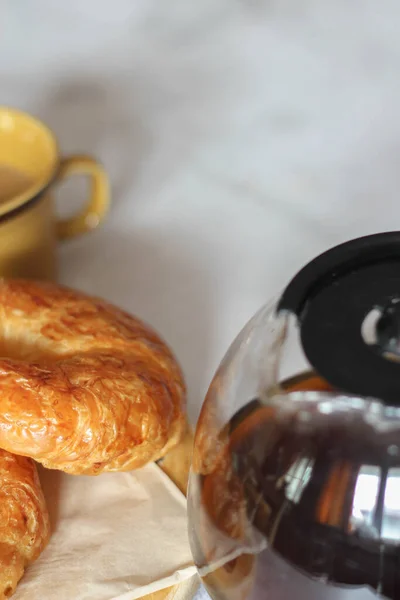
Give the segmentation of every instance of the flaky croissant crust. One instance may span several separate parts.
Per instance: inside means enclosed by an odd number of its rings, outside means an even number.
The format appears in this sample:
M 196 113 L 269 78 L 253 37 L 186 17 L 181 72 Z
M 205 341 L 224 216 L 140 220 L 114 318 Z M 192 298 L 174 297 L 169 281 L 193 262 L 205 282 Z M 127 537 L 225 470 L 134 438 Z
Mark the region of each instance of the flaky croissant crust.
M 0 450 L 0 600 L 7 598 L 11 596 L 24 572 L 25 567 L 37 558 L 48 542 L 50 531 L 48 515 L 35 466 L 32 460 Z
M 170 350 L 154 331 L 137 319 L 106 302 L 54 284 L 25 281 L 2 281 L 0 285 L 0 447 L 13 453 L 31 457 L 48 468 L 59 469 L 72 474 L 98 474 L 102 472 L 134 469 L 161 457 L 179 441 L 185 429 L 185 388 L 181 372 Z

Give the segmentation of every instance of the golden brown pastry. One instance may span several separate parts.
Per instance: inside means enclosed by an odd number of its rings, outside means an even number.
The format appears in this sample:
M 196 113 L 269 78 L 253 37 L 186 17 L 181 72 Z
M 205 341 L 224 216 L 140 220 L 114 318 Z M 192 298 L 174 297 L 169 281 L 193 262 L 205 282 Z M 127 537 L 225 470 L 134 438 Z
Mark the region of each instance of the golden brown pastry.
M 160 458 L 179 441 L 185 430 L 185 388 L 180 369 L 169 349 L 154 332 L 137 319 L 103 301 L 57 285 L 30 281 L 0 281 L 0 447 L 17 454 L 32 457 L 48 468 L 59 469 L 72 474 L 97 474 L 107 471 L 130 470 Z
M 14 591 L 24 572 L 26 566 L 38 558 L 48 541 L 50 531 L 48 515 L 34 462 L 27 458 L 13 455 L 0 449 L 0 600 L 10 597 Z

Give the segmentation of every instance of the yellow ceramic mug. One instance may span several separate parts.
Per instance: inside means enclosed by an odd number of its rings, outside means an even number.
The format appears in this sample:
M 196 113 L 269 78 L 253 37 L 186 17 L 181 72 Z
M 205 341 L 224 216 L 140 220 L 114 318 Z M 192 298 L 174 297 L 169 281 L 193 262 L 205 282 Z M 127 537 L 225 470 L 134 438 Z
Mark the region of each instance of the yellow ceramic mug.
M 95 159 L 85 156 L 74 156 L 61 159 L 54 135 L 45 125 L 28 114 L 12 109 L 0 107 L 0 276 L 11 277 L 23 277 L 52 280 L 57 278 L 56 242 L 83 233 L 96 227 L 104 217 L 109 205 L 109 189 L 107 176 L 101 165 Z M 54 215 L 54 203 L 51 193 L 55 184 L 70 174 L 87 174 L 91 180 L 91 188 L 89 201 L 81 213 L 69 219 L 59 220 Z

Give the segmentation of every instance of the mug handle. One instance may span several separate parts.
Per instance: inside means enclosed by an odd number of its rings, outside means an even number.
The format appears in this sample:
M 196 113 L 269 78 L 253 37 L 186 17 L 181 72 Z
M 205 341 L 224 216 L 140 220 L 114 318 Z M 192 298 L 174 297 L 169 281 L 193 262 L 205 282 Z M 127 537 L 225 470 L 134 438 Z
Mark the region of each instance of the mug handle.
M 81 174 L 88 175 L 91 180 L 91 187 L 88 205 L 84 208 L 82 212 L 75 216 L 70 218 L 57 220 L 56 227 L 57 237 L 62 240 L 68 239 L 84 233 L 97 227 L 104 218 L 109 208 L 110 200 L 109 184 L 107 175 L 101 164 L 94 159 L 90 157 L 82 155 L 76 155 L 61 159 L 57 176 L 57 180 L 61 181 L 67 177 L 74 174 Z

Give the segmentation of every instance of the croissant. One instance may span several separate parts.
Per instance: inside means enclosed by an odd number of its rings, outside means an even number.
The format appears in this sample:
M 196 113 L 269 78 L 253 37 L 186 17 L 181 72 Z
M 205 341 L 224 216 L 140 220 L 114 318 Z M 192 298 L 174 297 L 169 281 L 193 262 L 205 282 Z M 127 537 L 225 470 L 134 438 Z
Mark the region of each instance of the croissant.
M 12 595 L 28 564 L 37 559 L 47 543 L 49 538 L 50 531 L 48 515 L 35 466 L 33 461 L 27 458 L 13 455 L 0 449 L 0 600 L 4 600 Z
M 179 442 L 185 431 L 185 386 L 180 369 L 170 350 L 154 331 L 135 318 L 106 302 L 54 284 L 19 280 L 10 281 L 0 280 L 0 447 L 16 454 L 31 457 L 48 468 L 62 470 L 71 474 L 99 474 L 103 472 L 135 469 L 160 458 Z

